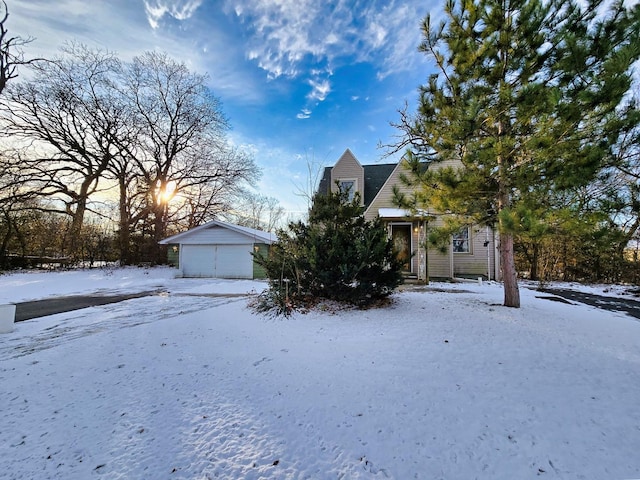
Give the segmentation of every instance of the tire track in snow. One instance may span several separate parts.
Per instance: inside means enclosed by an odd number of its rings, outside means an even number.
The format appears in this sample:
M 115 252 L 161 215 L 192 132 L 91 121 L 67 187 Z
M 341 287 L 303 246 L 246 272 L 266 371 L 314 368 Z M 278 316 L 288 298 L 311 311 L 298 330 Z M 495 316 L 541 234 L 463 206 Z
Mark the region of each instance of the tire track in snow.
M 126 328 L 130 328 L 216 307 L 234 302 L 242 301 L 246 296 L 214 296 L 178 295 L 170 297 L 166 295 L 127 300 L 119 303 L 87 308 L 44 318 L 56 318 L 56 323 L 33 332 L 33 324 L 38 325 L 38 320 L 30 320 L 29 325 L 22 328 L 24 324 L 17 325 L 15 331 L 5 336 L 6 341 L 0 345 L 0 361 L 24 356 L 92 335 Z

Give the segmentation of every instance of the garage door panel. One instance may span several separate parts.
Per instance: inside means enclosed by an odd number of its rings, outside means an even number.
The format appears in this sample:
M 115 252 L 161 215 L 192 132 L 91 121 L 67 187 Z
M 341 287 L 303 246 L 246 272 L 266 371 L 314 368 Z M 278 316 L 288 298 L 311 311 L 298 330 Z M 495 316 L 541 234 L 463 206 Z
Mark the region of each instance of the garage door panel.
M 216 249 L 215 276 L 221 278 L 253 278 L 253 259 L 251 255 L 252 245 L 217 245 Z
M 215 246 L 211 245 L 183 245 L 181 262 L 183 275 L 187 277 L 211 277 L 215 276 Z
M 182 274 L 186 277 L 240 278 L 247 279 L 253 278 L 253 259 L 251 255 L 252 245 L 248 244 L 242 245 L 192 245 L 186 244 L 181 246 L 182 252 L 180 263 L 182 267 Z

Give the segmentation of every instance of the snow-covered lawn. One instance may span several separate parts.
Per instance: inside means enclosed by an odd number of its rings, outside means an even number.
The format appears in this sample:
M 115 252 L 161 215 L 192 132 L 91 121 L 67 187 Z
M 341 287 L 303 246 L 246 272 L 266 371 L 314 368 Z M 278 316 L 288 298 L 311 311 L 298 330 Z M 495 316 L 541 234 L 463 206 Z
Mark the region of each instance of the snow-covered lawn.
M 502 308 L 502 286 L 496 283 L 434 284 L 430 290 L 397 292 L 390 308 L 362 311 L 319 311 L 278 320 L 251 313 L 245 297 L 205 296 L 209 293 L 242 293 L 264 289 L 263 282 L 175 279 L 171 268 L 0 275 L 0 304 L 78 293 L 108 293 L 162 290 L 158 295 L 18 323 L 14 331 L 0 336 L 0 479 L 63 479 L 373 479 L 640 479 L 640 322 L 628 316 L 578 304 L 570 305 L 536 297 L 539 293 L 522 287 L 522 309 Z

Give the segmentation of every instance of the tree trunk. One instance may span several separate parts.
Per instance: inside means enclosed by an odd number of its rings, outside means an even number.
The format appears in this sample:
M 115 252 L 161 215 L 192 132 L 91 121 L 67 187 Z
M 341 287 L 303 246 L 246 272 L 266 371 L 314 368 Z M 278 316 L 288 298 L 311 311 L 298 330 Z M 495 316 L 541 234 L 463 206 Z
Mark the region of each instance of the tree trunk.
M 534 281 L 538 281 L 538 272 L 539 254 L 540 248 L 538 243 L 534 241 L 533 246 L 533 250 L 530 268 L 530 280 Z
M 0 268 L 4 269 L 10 267 L 6 256 L 8 252 L 7 251 L 8 245 L 12 235 L 12 223 L 11 218 L 8 212 L 3 212 L 4 219 L 6 226 L 6 230 L 1 243 L 0 244 Z
M 514 259 L 513 234 L 505 232 L 501 234 L 500 239 L 500 247 L 499 247 L 502 266 L 503 281 L 504 289 L 504 306 L 518 308 L 520 307 L 520 299 L 517 278 L 517 273 Z
M 120 198 L 119 199 L 119 233 L 118 237 L 119 245 L 119 256 L 121 265 L 129 265 L 130 261 L 130 222 L 127 205 L 127 189 L 125 180 L 121 177 L 119 181 Z
M 163 203 L 155 206 L 153 238 L 152 236 L 151 255 L 154 263 L 159 264 L 166 263 L 166 259 L 163 255 L 163 250 L 158 242 L 166 237 L 167 223 L 166 216 L 167 218 L 167 207 Z
M 81 244 L 81 236 L 86 208 L 86 197 L 81 196 L 78 200 L 75 212 L 72 212 L 72 220 L 69 235 L 69 253 L 75 260 L 79 259 L 79 247 Z
M 517 280 L 517 272 L 515 264 L 514 245 L 514 237 L 512 232 L 504 228 L 503 221 L 500 219 L 500 245 L 499 249 L 501 260 L 501 265 L 503 277 L 504 297 L 504 306 L 518 308 L 520 307 L 520 299 Z M 501 148 L 497 159 L 498 169 L 498 207 L 499 213 L 511 206 L 511 195 L 506 171 L 509 167 L 510 162 L 506 161 L 502 154 Z M 498 121 L 498 140 L 501 144 L 501 138 L 504 133 L 504 122 Z

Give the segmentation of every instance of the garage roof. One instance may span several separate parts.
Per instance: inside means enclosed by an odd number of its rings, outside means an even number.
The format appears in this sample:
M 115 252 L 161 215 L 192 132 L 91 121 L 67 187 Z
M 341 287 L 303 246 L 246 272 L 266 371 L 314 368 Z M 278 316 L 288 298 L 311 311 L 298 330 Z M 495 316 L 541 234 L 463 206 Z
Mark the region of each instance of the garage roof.
M 181 243 L 181 241 L 202 230 L 213 227 L 217 227 L 226 228 L 243 235 L 253 240 L 253 243 L 263 243 L 270 244 L 278 240 L 275 234 L 251 228 L 214 220 L 184 232 L 172 236 L 159 241 L 159 243 L 164 245 L 169 244 Z

